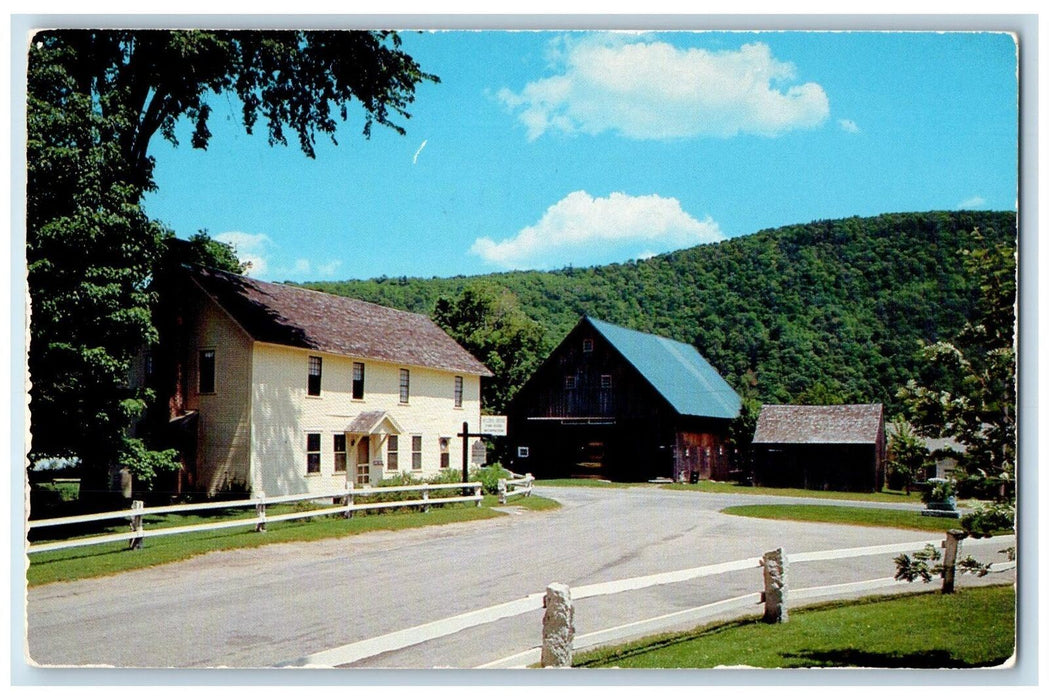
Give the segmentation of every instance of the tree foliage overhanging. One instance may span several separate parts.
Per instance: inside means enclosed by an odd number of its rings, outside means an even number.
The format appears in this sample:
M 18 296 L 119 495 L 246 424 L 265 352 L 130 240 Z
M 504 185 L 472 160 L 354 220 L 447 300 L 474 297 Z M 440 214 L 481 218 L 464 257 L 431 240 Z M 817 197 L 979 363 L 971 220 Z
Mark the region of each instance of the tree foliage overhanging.
M 374 122 L 402 133 L 417 83 L 437 80 L 400 49 L 396 33 L 359 31 L 280 31 L 50 30 L 35 34 L 29 46 L 27 85 L 27 260 L 30 303 L 31 458 L 76 457 L 84 467 L 82 494 L 100 488 L 111 463 L 125 461 L 145 465 L 143 474 L 171 465 L 170 452 L 148 450 L 127 430 L 148 402 L 149 392 L 128 388 L 129 367 L 136 352 L 159 338 L 152 317 L 156 295 L 151 285 L 174 234 L 148 218 L 140 207 L 143 194 L 155 187 L 150 144 L 156 133 L 175 144 L 178 121 L 188 119 L 192 125 L 192 147 L 205 149 L 209 142 L 210 96 L 231 95 L 243 104 L 241 119 L 249 134 L 261 119 L 271 144 L 285 144 L 290 131 L 307 157 L 314 157 L 317 133 L 335 139 L 337 117 L 348 121 L 355 101 L 367 137 Z M 178 254 L 228 267 L 236 262 L 213 242 L 196 237 Z
M 694 344 L 741 395 L 767 403 L 884 403 L 892 416 L 904 408 L 897 390 L 927 371 L 921 347 L 957 337 L 976 316 L 984 291 L 966 268 L 962 251 L 1001 243 L 1016 247 L 1016 213 L 957 211 L 895 214 L 822 221 L 774 229 L 638 261 L 549 272 L 515 272 L 443 279 L 393 278 L 308 284 L 312 288 L 428 314 L 440 298 L 456 298 L 479 281 L 512 292 L 523 311 L 544 328 L 546 349 L 557 345 L 583 314 L 628 327 Z

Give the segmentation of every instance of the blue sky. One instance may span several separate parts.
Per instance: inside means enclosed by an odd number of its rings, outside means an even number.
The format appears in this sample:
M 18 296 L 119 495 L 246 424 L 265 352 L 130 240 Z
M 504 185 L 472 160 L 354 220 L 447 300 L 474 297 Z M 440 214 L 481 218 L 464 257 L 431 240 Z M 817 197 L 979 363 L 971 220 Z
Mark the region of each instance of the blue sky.
M 1017 57 L 1012 36 L 988 33 L 672 32 L 629 33 L 476 31 L 405 33 L 403 48 L 442 81 L 419 87 L 405 137 L 378 126 L 366 141 L 359 112 L 340 125 L 337 147 L 321 140 L 313 161 L 296 147 L 269 147 L 264 132 L 248 137 L 238 121 L 238 106 L 225 96 L 211 98 L 213 139 L 207 151 L 192 150 L 185 124 L 179 148 L 154 139 L 157 191 L 146 199 L 146 211 L 185 237 L 201 229 L 234 245 L 259 279 L 304 281 L 392 276 L 446 276 L 516 269 L 551 269 L 624 261 L 785 225 L 846 216 L 939 209 L 1016 209 L 1017 190 Z

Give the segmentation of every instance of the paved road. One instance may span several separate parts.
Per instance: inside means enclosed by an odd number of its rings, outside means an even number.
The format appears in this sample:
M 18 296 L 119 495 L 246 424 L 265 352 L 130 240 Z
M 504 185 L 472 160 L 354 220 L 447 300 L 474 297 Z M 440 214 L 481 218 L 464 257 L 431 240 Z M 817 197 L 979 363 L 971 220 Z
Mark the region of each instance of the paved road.
M 109 665 L 120 667 L 270 667 L 354 642 L 540 592 L 553 580 L 575 586 L 758 556 L 777 546 L 795 552 L 921 540 L 922 532 L 739 518 L 717 512 L 726 505 L 791 499 L 742 495 L 721 495 L 650 489 L 547 488 L 536 491 L 561 501 L 561 510 L 538 513 L 525 511 L 494 520 L 398 532 L 373 533 L 342 539 L 215 553 L 187 561 L 107 578 L 34 587 L 27 596 L 29 654 L 35 663 L 60 666 Z M 758 569 L 580 602 L 575 616 L 578 635 L 761 589 Z M 534 613 L 358 662 L 357 666 L 395 668 L 474 667 L 535 646 L 539 641 L 542 613 Z M 791 569 L 791 585 L 800 587 L 889 576 L 895 571 L 890 557 L 797 565 Z

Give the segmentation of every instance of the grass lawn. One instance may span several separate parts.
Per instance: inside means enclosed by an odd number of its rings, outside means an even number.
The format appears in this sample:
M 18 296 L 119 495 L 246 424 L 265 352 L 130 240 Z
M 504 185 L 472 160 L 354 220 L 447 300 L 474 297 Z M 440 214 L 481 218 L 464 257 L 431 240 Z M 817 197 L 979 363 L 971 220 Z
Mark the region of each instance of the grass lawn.
M 704 626 L 689 632 L 648 638 L 632 644 L 604 648 L 576 655 L 575 667 L 662 668 L 712 668 L 718 666 L 746 666 L 768 668 L 841 667 L 894 668 L 964 668 L 1002 665 L 1013 653 L 1015 636 L 1015 593 L 1012 586 L 987 586 L 962 589 L 953 594 L 927 593 L 819 604 L 790 611 L 789 621 L 779 625 L 763 624 L 758 617 Z
M 702 481 L 696 484 L 665 484 L 660 487 L 673 490 L 696 491 L 712 493 L 731 493 L 793 497 L 820 498 L 827 499 L 920 504 L 920 494 L 917 490 L 908 495 L 900 491 L 864 492 L 849 492 L 813 490 L 748 486 L 725 482 Z
M 378 530 L 397 530 L 500 517 L 505 515 L 492 508 L 499 505 L 497 496 L 485 496 L 480 507 L 470 504 L 435 507 L 428 513 L 402 510 L 386 513 L 358 513 L 348 519 L 336 516 L 269 523 L 265 533 L 255 533 L 253 522 L 240 527 L 196 533 L 145 538 L 141 549 L 132 551 L 122 542 L 30 554 L 27 575 L 28 586 L 109 575 L 135 569 L 183 560 L 212 551 L 263 546 L 270 543 L 305 541 L 342 537 Z M 146 530 L 195 524 L 215 520 L 254 517 L 253 509 L 207 511 L 205 515 L 170 514 L 143 518 Z M 545 510 L 560 507 L 555 500 L 534 496 L 511 498 L 508 505 L 534 510 Z M 127 522 L 96 530 L 89 534 L 128 532 Z M 266 514 L 273 515 L 303 508 L 290 505 L 269 507 Z
M 802 505 L 786 505 L 753 505 L 731 506 L 719 511 L 726 514 L 769 519 L 820 522 L 878 527 L 887 527 L 944 533 L 947 529 L 958 527 L 958 519 L 922 516 L 916 511 L 908 511 L 844 506 Z

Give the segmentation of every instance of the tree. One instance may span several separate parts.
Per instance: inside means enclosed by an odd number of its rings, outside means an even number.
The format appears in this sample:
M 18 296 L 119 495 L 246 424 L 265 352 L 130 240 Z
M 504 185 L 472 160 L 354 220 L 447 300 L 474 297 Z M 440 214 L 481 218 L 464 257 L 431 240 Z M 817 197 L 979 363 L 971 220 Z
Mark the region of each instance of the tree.
M 898 394 L 908 409 L 910 420 L 919 434 L 932 437 L 952 437 L 965 447 L 965 452 L 956 455 L 961 470 L 971 476 L 999 478 L 1011 483 L 1015 477 L 1015 401 L 1016 397 L 1014 328 L 1016 292 L 1015 246 L 1005 242 L 960 251 L 967 273 L 977 281 L 980 294 L 974 319 L 968 323 L 954 342 L 941 341 L 922 347 L 922 357 L 937 370 L 937 385 L 927 386 L 911 379 Z M 979 247 L 985 242 L 977 231 L 974 236 Z
M 478 283 L 466 287 L 457 299 L 441 297 L 436 303 L 433 315 L 433 320 L 491 370 L 495 376 L 482 384 L 482 406 L 495 413 L 503 413 L 509 401 L 537 367 L 543 356 L 543 328 L 522 311 L 516 297 L 508 291 L 494 284 Z
M 915 434 L 910 425 L 901 419 L 897 419 L 892 424 L 889 430 L 888 459 L 887 465 L 891 473 L 897 476 L 901 480 L 905 493 L 909 495 L 912 483 L 917 479 L 921 478 L 934 463 L 932 457 L 923 440 Z
M 285 128 L 295 133 L 303 153 L 314 158 L 316 133 L 334 138 L 337 112 L 346 121 L 353 99 L 363 107 L 365 137 L 375 122 L 403 133 L 396 116 L 405 118 L 419 81 L 437 81 L 400 50 L 398 35 L 388 32 L 307 32 L 54 30 L 36 33 L 29 48 L 27 84 L 27 260 L 30 303 L 31 461 L 48 457 L 75 457 L 80 461 L 84 496 L 105 490 L 110 466 L 126 458 L 154 471 L 172 465 L 165 452 L 153 452 L 128 435 L 128 428 L 150 400 L 149 391 L 130 389 L 128 379 L 132 359 L 141 348 L 158 341 L 152 313 L 156 294 L 151 284 L 173 234 L 147 218 L 140 206 L 143 194 L 154 187 L 150 142 L 157 133 L 176 144 L 175 124 L 183 117 L 193 121 L 192 147 L 206 148 L 210 139 L 208 95 L 231 94 L 241 100 L 244 127 L 251 132 L 260 118 L 265 122 L 270 143 L 286 144 Z M 222 251 L 201 238 L 190 242 L 195 254 L 223 263 Z

